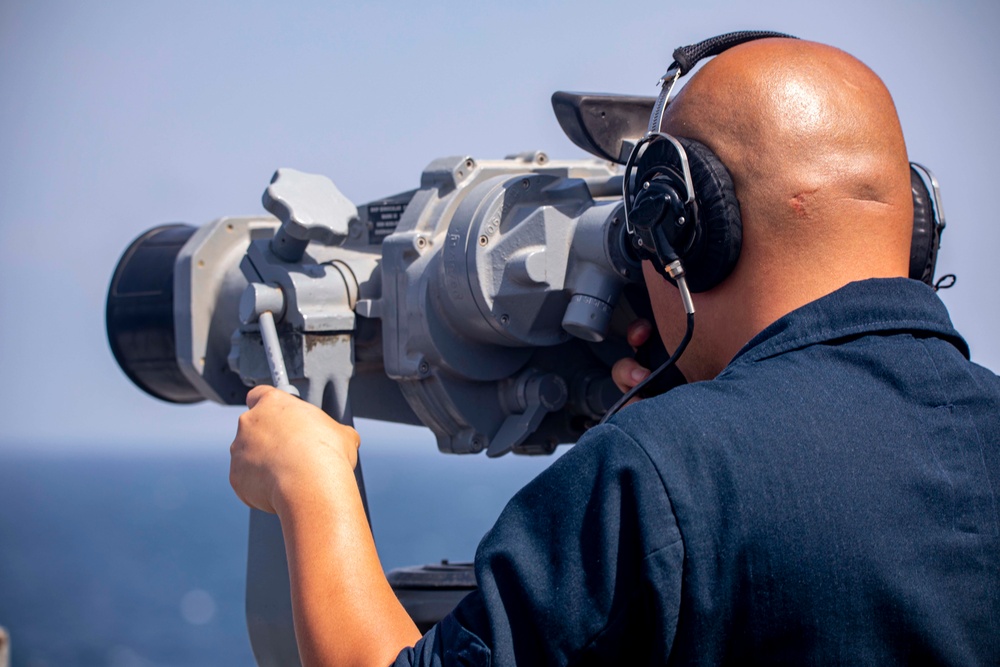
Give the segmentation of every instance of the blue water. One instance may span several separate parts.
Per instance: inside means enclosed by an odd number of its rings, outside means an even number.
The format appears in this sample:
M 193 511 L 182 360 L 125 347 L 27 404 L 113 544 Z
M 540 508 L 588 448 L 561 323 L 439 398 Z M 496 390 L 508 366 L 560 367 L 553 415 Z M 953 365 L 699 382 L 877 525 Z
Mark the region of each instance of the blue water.
M 243 614 L 247 511 L 228 487 L 228 456 L 224 453 L 150 456 L 64 456 L 11 454 L 0 451 L 0 623 L 12 636 L 12 667 L 108 666 L 113 667 L 253 665 Z M 371 447 L 363 461 L 375 536 L 384 568 L 472 558 L 477 543 L 514 491 L 552 460 L 444 456 L 431 451 L 393 452 Z

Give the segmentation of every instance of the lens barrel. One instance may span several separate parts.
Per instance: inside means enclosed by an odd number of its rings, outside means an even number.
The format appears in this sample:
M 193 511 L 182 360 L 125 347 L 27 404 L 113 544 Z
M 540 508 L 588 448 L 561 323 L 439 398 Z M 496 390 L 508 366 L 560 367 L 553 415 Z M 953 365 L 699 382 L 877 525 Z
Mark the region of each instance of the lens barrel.
M 106 326 L 109 344 L 118 364 L 133 383 L 147 393 L 162 400 L 174 403 L 194 403 L 205 399 L 182 373 L 177 360 L 174 324 L 174 268 L 177 257 L 185 243 L 196 231 L 195 227 L 183 224 L 167 224 L 150 229 L 138 237 L 123 254 L 116 267 L 109 288 L 106 305 Z

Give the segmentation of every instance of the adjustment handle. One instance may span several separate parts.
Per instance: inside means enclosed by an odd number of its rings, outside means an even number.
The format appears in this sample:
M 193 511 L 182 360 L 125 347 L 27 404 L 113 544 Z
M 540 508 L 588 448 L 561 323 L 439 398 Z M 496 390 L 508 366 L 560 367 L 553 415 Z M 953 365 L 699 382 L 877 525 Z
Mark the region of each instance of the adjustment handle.
M 506 419 L 491 441 L 487 450 L 487 456 L 492 458 L 505 454 L 521 443 L 536 430 L 545 416 L 550 412 L 557 411 L 565 405 L 568 395 L 568 391 L 565 381 L 554 373 L 533 373 L 518 383 L 516 400 L 523 405 L 523 411 L 519 414 L 512 414 Z
M 289 382 L 286 368 L 276 327 L 276 312 L 279 319 L 283 314 L 285 307 L 284 296 L 280 288 L 258 283 L 252 283 L 247 286 L 240 300 L 239 313 L 241 321 L 245 324 L 258 323 L 273 385 L 278 389 L 297 397 L 301 396 L 297 389 Z

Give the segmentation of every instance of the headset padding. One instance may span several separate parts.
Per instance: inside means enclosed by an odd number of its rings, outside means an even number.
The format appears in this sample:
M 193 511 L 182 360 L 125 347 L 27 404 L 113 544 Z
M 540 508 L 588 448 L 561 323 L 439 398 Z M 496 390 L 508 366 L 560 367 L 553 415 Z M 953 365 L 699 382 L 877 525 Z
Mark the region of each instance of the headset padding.
M 909 274 L 910 279 L 920 280 L 932 286 L 938 243 L 938 233 L 933 202 L 926 185 L 916 169 L 910 167 L 913 204 L 913 230 L 910 253 Z
M 736 197 L 732 179 L 727 169 L 709 148 L 694 140 L 677 137 L 688 156 L 698 209 L 700 236 L 688 255 L 682 258 L 690 290 L 694 292 L 707 291 L 723 281 L 731 272 L 739 258 L 742 241 L 742 226 L 739 203 Z

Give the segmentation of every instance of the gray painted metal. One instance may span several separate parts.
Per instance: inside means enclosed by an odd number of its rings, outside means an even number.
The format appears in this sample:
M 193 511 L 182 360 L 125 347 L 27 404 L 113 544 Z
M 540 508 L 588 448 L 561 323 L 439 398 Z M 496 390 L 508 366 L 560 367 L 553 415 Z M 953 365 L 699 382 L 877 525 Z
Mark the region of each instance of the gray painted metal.
M 276 317 L 283 317 L 285 310 L 284 298 L 280 289 L 258 283 L 250 283 L 244 292 L 239 305 L 239 316 L 242 323 L 246 325 L 256 322 L 260 330 L 264 350 L 273 386 L 294 396 L 299 397 L 297 389 L 289 383 L 285 364 L 276 327 Z
M 242 403 L 247 387 L 267 382 L 290 387 L 342 423 L 351 424 L 352 415 L 427 425 L 436 434 L 441 451 L 453 453 L 549 453 L 560 442 L 572 442 L 620 396 L 609 377 L 609 365 L 626 352 L 622 331 L 631 318 L 616 305 L 623 285 L 642 279 L 638 262 L 628 253 L 620 202 L 621 177 L 614 164 L 598 161 L 554 161 L 536 151 L 489 162 L 460 156 L 435 160 L 422 173 L 419 188 L 356 208 L 326 178 L 280 169 L 263 197 L 266 207 L 281 218 L 224 218 L 199 229 L 182 249 L 175 268 L 175 322 L 180 367 L 200 393 L 221 403 Z M 247 621 L 259 665 L 298 665 L 281 528 L 273 516 L 252 511 L 247 577 Z
M 203 226 L 185 244 L 177 258 L 174 276 L 174 321 L 178 363 L 185 376 L 204 397 L 223 404 L 242 405 L 247 391 L 246 382 L 234 371 L 228 358 L 231 350 L 231 337 L 241 328 L 237 305 L 248 282 L 238 267 L 252 239 L 271 239 L 279 223 L 272 216 L 225 217 Z
M 298 262 L 311 240 L 327 245 L 340 245 L 347 236 L 349 221 L 358 217 L 356 207 L 338 190 L 330 179 L 321 175 L 309 174 L 292 169 L 284 168 L 276 171 L 262 198 L 263 206 L 283 223 L 271 243 L 273 252 L 287 262 Z
M 510 406 L 503 397 L 515 386 L 546 370 L 537 350 L 570 345 L 574 335 L 584 340 L 602 341 L 622 285 L 639 279 L 639 265 L 624 252 L 624 232 L 615 185 L 621 187 L 615 166 L 599 161 L 552 162 L 543 153 L 499 161 L 477 161 L 464 157 L 438 159 L 429 165 L 395 232 L 384 240 L 382 250 L 383 292 L 381 302 L 365 309 L 382 315 L 385 374 L 398 381 L 414 413 L 435 432 L 441 451 L 456 453 L 523 451 L 551 451 L 556 442 L 573 441 L 580 433 L 538 432 L 541 422 Z M 578 356 L 557 373 L 570 386 L 583 365 Z M 570 415 L 591 415 L 588 407 L 572 395 L 565 405 Z M 595 199 L 594 191 L 612 198 Z M 490 444 L 502 432 L 500 444 Z

